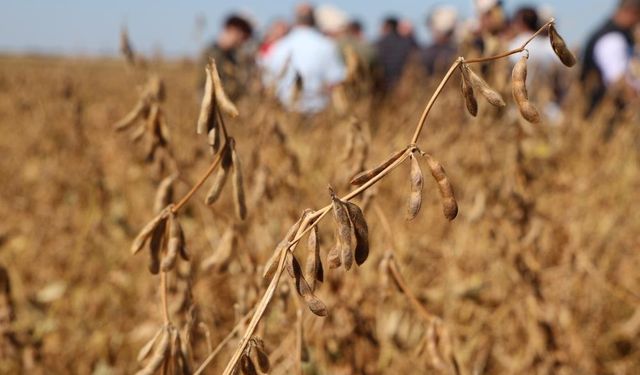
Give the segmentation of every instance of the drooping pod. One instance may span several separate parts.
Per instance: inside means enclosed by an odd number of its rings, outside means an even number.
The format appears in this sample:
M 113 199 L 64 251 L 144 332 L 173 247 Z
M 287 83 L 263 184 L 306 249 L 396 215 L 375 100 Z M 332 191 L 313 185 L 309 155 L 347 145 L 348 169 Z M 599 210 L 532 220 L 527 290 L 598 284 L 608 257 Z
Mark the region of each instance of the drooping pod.
M 439 162 L 429 155 L 426 155 L 426 160 L 432 175 L 436 182 L 437 182 L 442 202 L 443 213 L 446 218 L 451 221 L 457 216 L 458 211 L 458 207 L 452 186 L 442 166 Z
M 340 257 L 341 264 L 348 270 L 350 269 L 353 263 L 352 243 L 351 239 L 352 227 L 345 204 L 337 197 L 334 191 L 330 188 L 332 203 L 332 210 L 335 223 L 337 228 L 336 233 L 336 245 L 335 243 L 333 254 L 338 253 Z M 336 263 L 335 262 L 330 261 L 329 263 Z
M 177 174 L 173 174 L 164 178 L 159 185 L 156 194 L 154 202 L 154 212 L 160 212 L 172 202 L 173 198 L 173 184 L 177 178 Z
M 226 146 L 223 151 L 220 167 L 215 174 L 210 188 L 205 199 L 205 203 L 208 205 L 211 205 L 216 202 L 220 195 L 224 187 L 230 170 L 232 166 L 232 156 L 231 152 L 230 147 Z
M 422 195 L 424 178 L 418 161 L 415 153 L 412 153 L 410 157 L 411 163 L 410 175 L 410 179 L 411 191 L 409 196 L 407 212 L 407 220 L 412 220 L 416 217 L 420 210 L 422 202 Z
M 505 102 L 501 95 L 495 90 L 483 79 L 471 69 L 465 65 L 462 67 L 467 70 L 472 85 L 475 90 L 479 91 L 484 98 L 492 105 L 499 108 L 506 106 Z
M 316 290 L 317 282 L 323 282 L 324 278 L 324 273 L 320 255 L 320 248 L 318 238 L 318 227 L 314 226 L 310 231 L 307 241 L 308 254 L 307 257 L 305 270 L 305 274 L 309 281 L 309 285 L 312 291 Z
M 245 196 L 241 163 L 235 148 L 235 140 L 230 137 L 229 140 L 229 145 L 231 153 L 232 163 L 232 170 L 234 197 L 234 202 L 237 215 L 239 219 L 244 220 L 247 214 L 246 201 Z
M 166 255 L 162 261 L 161 268 L 163 272 L 167 272 L 173 269 L 178 255 L 183 253 L 184 241 L 184 235 L 176 214 L 170 213 L 168 220 L 169 232 L 169 236 Z
M 268 373 L 270 369 L 270 362 L 269 357 L 266 353 L 263 340 L 258 337 L 252 337 L 251 342 L 250 355 L 253 361 L 258 364 L 258 367 L 262 373 Z
M 163 327 L 162 334 L 160 341 L 157 345 L 153 355 L 145 367 L 137 372 L 136 375 L 152 375 L 156 373 L 168 358 L 170 353 L 170 346 L 171 336 L 168 327 Z
M 210 63 L 211 70 L 211 74 L 216 105 L 226 114 L 233 118 L 237 117 L 239 113 L 236 107 L 233 103 L 228 97 L 225 92 L 214 60 L 212 59 Z
M 356 245 L 354 251 L 356 264 L 359 266 L 365 262 L 369 254 L 369 232 L 368 225 L 364 217 L 362 210 L 355 204 L 351 202 L 344 202 L 352 226 L 356 241 Z
M 396 152 L 391 155 L 383 162 L 377 166 L 371 169 L 362 172 L 353 177 L 350 181 L 351 185 L 362 185 L 364 184 L 379 174 L 402 156 L 407 149 L 403 149 Z
M 521 114 L 523 118 L 532 123 L 538 123 L 540 120 L 540 115 L 537 109 L 529 100 L 526 84 L 527 72 L 527 62 L 528 56 L 523 56 L 515 65 L 512 74 L 512 94 L 519 108 Z
M 205 67 L 206 78 L 204 92 L 201 104 L 200 112 L 198 117 L 196 130 L 197 134 L 203 134 L 210 129 L 210 124 L 216 121 L 215 106 L 215 101 L 212 74 L 210 64 Z
M 131 251 L 134 255 L 140 251 L 148 241 L 151 237 L 152 234 L 161 221 L 165 220 L 168 214 L 168 210 L 163 210 L 146 225 L 138 234 L 134 240 L 131 247 Z
M 461 90 L 465 103 L 466 107 L 468 111 L 473 117 L 477 116 L 478 110 L 478 104 L 474 92 L 470 77 L 469 76 L 469 70 L 465 65 L 461 65 L 460 69 L 462 77 L 461 82 Z
M 570 51 L 565 42 L 558 32 L 552 23 L 549 28 L 550 43 L 555 53 L 559 58 L 564 65 L 568 67 L 573 67 L 577 61 L 573 53 Z

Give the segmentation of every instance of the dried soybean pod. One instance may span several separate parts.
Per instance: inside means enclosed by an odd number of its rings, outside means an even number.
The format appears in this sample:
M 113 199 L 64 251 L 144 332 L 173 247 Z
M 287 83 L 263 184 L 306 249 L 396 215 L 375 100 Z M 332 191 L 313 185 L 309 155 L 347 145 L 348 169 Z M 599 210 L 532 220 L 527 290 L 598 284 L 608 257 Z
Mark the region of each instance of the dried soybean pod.
M 155 334 L 140 350 L 137 357 L 137 361 L 140 362 L 144 361 L 149 355 L 151 352 L 156 343 L 163 333 L 164 331 L 164 327 L 160 328 Z
M 114 125 L 114 127 L 117 131 L 121 131 L 126 129 L 130 126 L 137 120 L 138 120 L 143 113 L 148 109 L 148 104 L 146 100 L 141 99 L 137 102 L 135 107 L 123 118 Z
M 336 243 L 327 254 L 327 265 L 328 265 L 330 269 L 334 269 L 339 268 L 342 264 L 340 248 L 338 244 Z
M 239 113 L 235 106 L 227 96 L 222 85 L 215 61 L 212 59 L 210 64 L 211 70 L 211 75 L 213 83 L 213 87 L 215 95 L 215 102 L 218 107 L 225 113 L 233 118 L 237 117 Z
M 160 267 L 160 255 L 165 241 L 166 229 L 167 217 L 164 217 L 153 230 L 149 244 L 150 256 L 149 271 L 153 274 L 158 274 Z
M 474 94 L 473 88 L 469 74 L 467 66 L 463 64 L 460 68 L 462 74 L 461 85 L 461 89 L 465 104 L 468 111 L 473 117 L 477 116 L 478 110 L 478 104 Z
M 491 105 L 498 107 L 504 107 L 506 104 L 501 95 L 496 91 L 490 87 L 488 83 L 472 70 L 467 67 L 468 75 L 469 73 L 470 80 L 474 88 L 480 92 Z
M 151 220 L 139 233 L 134 240 L 131 247 L 131 251 L 134 255 L 139 252 L 150 238 L 155 229 L 162 220 L 166 217 L 167 213 L 165 210 Z
M 314 294 L 302 273 L 302 270 L 296 258 L 290 253 L 289 264 L 291 268 L 289 272 L 293 273 L 293 276 L 298 294 L 302 296 L 310 310 L 315 314 L 319 316 L 327 316 L 327 310 L 325 304 L 318 298 Z
M 256 375 L 258 374 L 254 364 L 250 357 L 248 355 L 244 354 L 241 358 L 240 367 L 243 375 Z
M 219 151 L 221 143 L 220 138 L 220 133 L 217 126 L 211 126 L 209 130 L 208 131 L 208 141 L 209 145 L 211 148 L 211 153 L 214 155 Z
M 163 259 L 161 265 L 161 269 L 163 272 L 167 272 L 171 270 L 174 266 L 180 249 L 184 245 L 183 241 L 182 230 L 178 220 L 174 213 L 170 213 L 168 220 L 169 230 L 169 237 L 167 247 L 167 251 L 166 255 Z
M 550 24 L 548 31 L 549 30 L 550 41 L 553 49 L 556 54 L 564 65 L 568 67 L 572 67 L 577 63 L 576 59 L 574 55 L 569 49 L 563 39 L 557 31 L 554 24 Z
M 136 143 L 143 139 L 144 135 L 146 134 L 147 128 L 143 123 L 142 125 L 138 126 L 132 133 L 130 137 L 131 141 L 134 143 Z
M 179 254 L 181 258 L 185 261 L 189 261 L 190 259 L 189 251 L 187 249 L 186 245 L 186 241 L 184 233 L 184 232 L 181 227 L 180 229 L 181 245 L 179 248 Z
M 429 155 L 426 155 L 426 159 L 432 175 L 437 182 L 441 197 L 444 216 L 451 221 L 457 216 L 458 210 L 457 202 L 456 202 L 452 186 L 441 164 Z
M 356 241 L 355 252 L 355 261 L 358 266 L 362 265 L 368 257 L 369 253 L 369 232 L 368 225 L 364 217 L 362 210 L 355 204 L 351 202 L 345 202 L 345 204 L 353 229 Z
M 381 172 L 388 167 L 402 156 L 406 150 L 403 149 L 394 153 L 390 156 L 381 164 L 369 170 L 361 172 L 355 176 L 351 179 L 350 184 L 355 185 L 362 185 L 370 180 Z
M 229 144 L 231 152 L 232 162 L 232 170 L 234 194 L 234 201 L 236 213 L 239 219 L 244 220 L 247 214 L 246 202 L 243 183 L 242 170 L 241 163 L 235 148 L 235 142 L 233 138 L 229 138 Z
M 521 115 L 528 121 L 532 123 L 538 123 L 540 120 L 540 116 L 538 111 L 534 105 L 529 100 L 526 86 L 527 70 L 527 56 L 523 56 L 515 65 L 512 74 L 512 94 L 519 108 Z
M 345 204 L 338 198 L 332 188 L 330 188 L 330 192 L 332 201 L 332 206 L 333 216 L 337 226 L 336 237 L 336 248 L 340 255 L 342 265 L 348 270 L 351 268 L 353 262 L 352 243 L 351 239 L 352 227 Z
M 205 203 L 208 205 L 211 205 L 216 202 L 220 195 L 225 185 L 232 163 L 231 151 L 228 144 L 223 150 L 220 168 L 219 168 L 214 177 L 210 188 L 205 199 Z
M 231 224 L 223 234 L 213 255 L 204 260 L 201 265 L 201 269 L 205 271 L 213 267 L 217 267 L 218 269 L 226 267 L 231 258 L 235 244 L 236 234 L 235 228 Z
M 323 266 L 321 261 L 319 245 L 317 235 L 318 237 L 318 229 L 316 225 L 310 231 L 307 242 L 308 252 L 305 271 L 306 277 L 309 279 L 311 291 L 315 291 L 316 287 L 316 281 L 323 282 Z
M 328 315 L 328 311 L 325 304 L 317 297 L 313 293 L 310 293 L 303 295 L 305 301 L 311 312 L 318 316 L 323 317 Z
M 267 262 L 263 274 L 263 278 L 270 279 L 273 275 L 277 269 L 278 261 L 282 252 L 289 248 L 290 240 L 294 238 L 305 216 L 305 212 L 301 216 L 289 229 L 283 240 L 279 242 L 271 257 Z
M 153 375 L 161 366 L 168 358 L 170 346 L 169 346 L 171 339 L 169 331 L 167 327 L 164 327 L 163 330 L 162 337 L 159 344 L 157 346 L 152 357 L 147 365 L 142 369 L 135 374 L 137 375 Z
M 422 202 L 422 193 L 424 180 L 422 172 L 418 161 L 414 152 L 410 157 L 411 162 L 410 177 L 411 190 L 408 202 L 408 209 L 407 220 L 412 220 L 416 217 L 420 210 Z
M 160 212 L 173 201 L 173 184 L 177 178 L 177 174 L 173 174 L 164 178 L 159 185 L 156 194 L 154 202 L 154 212 Z
M 253 359 L 257 364 L 259 368 L 262 373 L 268 373 L 270 369 L 270 361 L 268 356 L 265 351 L 264 347 L 264 343 L 259 337 L 253 337 L 252 340 L 253 346 L 251 352 Z
M 215 100 L 214 96 L 212 75 L 211 66 L 211 62 L 205 67 L 206 77 L 205 86 L 199 116 L 197 122 L 197 134 L 201 134 L 205 133 L 208 129 L 210 122 L 215 115 L 214 110 Z

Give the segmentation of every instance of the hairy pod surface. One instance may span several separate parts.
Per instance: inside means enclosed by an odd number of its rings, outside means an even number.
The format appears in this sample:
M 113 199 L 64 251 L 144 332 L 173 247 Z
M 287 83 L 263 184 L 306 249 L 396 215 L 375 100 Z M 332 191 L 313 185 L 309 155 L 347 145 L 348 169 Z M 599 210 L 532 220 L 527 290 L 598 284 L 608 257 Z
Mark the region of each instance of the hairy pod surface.
M 532 123 L 538 123 L 540 120 L 540 116 L 537 109 L 529 100 L 526 84 L 527 72 L 527 57 L 523 56 L 514 66 L 512 74 L 512 94 L 519 108 L 521 114 L 523 118 Z
M 549 32 L 550 42 L 553 49 L 555 53 L 563 64 L 568 67 L 573 67 L 577 61 L 573 53 L 569 49 L 566 44 L 563 38 L 562 38 L 553 24 L 549 25 Z

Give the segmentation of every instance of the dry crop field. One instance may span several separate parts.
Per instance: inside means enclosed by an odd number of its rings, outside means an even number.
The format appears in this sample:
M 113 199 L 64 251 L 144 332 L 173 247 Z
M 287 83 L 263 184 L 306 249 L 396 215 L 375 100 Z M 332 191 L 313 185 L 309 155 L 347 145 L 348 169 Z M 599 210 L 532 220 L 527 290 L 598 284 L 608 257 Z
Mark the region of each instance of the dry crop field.
M 245 374 L 269 359 L 269 374 L 640 374 L 640 210 L 640 131 L 637 114 L 627 113 L 609 140 L 602 140 L 612 107 L 606 107 L 587 122 L 580 117 L 584 105 L 578 87 L 571 86 L 563 120 L 558 126 L 526 124 L 518 114 L 507 79 L 499 79 L 499 68 L 490 79 L 508 105 L 496 110 L 479 97 L 477 118 L 467 115 L 458 76 L 443 90 L 416 145 L 407 146 L 424 106 L 438 83 L 412 77 L 389 102 L 374 105 L 355 89 L 343 98 L 342 107 L 312 120 L 282 112 L 257 85 L 249 85 L 237 105 L 239 117 L 224 116 L 225 127 L 235 140 L 235 157 L 241 158 L 246 218 L 239 221 L 234 174 L 213 205 L 204 204 L 214 175 L 171 220 L 179 218 L 190 260 L 167 260 L 164 252 L 161 275 L 151 273 L 147 247 L 134 256 L 129 249 L 136 235 L 164 206 L 153 208 L 159 184 L 174 171 L 172 203 L 184 196 L 215 159 L 204 135 L 196 135 L 202 95 L 196 86 L 204 67 L 192 62 L 149 61 L 145 71 L 115 60 L 1 56 L 0 61 L 0 216 L 0 330 L 0 373 L 134 374 L 157 359 L 164 373 L 195 372 L 209 356 L 204 373 L 221 374 L 235 354 Z M 350 240 L 347 216 L 329 214 L 314 233 L 324 267 L 323 283 L 305 279 L 314 292 L 298 296 L 301 278 L 288 276 L 291 257 L 277 265 L 280 281 L 249 341 L 239 341 L 270 283 L 261 276 L 276 247 L 306 208 L 334 210 L 353 208 L 338 198 L 353 189 L 348 182 L 356 172 L 373 167 L 398 150 L 404 150 L 401 163 L 355 202 L 361 208 L 368 225 L 369 258 L 346 269 L 346 256 L 331 259 L 335 232 Z M 169 133 L 167 148 L 173 156 L 171 163 L 145 162 L 145 143 L 132 143 L 132 131 L 115 132 L 114 125 L 133 108 L 151 71 L 162 79 L 167 96 L 159 105 Z M 445 169 L 460 212 L 451 222 L 443 214 L 439 185 L 428 171 L 436 159 Z M 416 198 L 416 162 L 424 172 L 421 208 L 414 220 L 407 220 L 407 200 Z M 295 253 L 306 272 L 307 253 L 315 257 L 305 235 Z M 147 356 L 139 351 L 158 331 L 160 338 L 153 343 Z M 563 70 L 570 82 L 577 71 Z M 337 192 L 333 202 L 327 185 Z M 331 261 L 343 265 L 330 270 Z

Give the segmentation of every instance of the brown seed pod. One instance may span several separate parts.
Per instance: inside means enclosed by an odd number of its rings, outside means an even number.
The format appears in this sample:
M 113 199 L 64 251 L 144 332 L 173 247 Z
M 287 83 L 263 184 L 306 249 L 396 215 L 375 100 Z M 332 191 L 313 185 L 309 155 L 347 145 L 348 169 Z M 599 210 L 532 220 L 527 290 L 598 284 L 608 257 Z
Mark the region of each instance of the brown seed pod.
M 241 357 L 240 366 L 243 375 L 258 375 L 258 373 L 253 362 L 249 356 L 245 354 Z
M 412 220 L 416 217 L 420 210 L 422 202 L 422 194 L 424 178 L 418 161 L 414 152 L 410 157 L 411 163 L 410 178 L 411 190 L 408 202 L 408 207 L 407 220 Z
M 339 248 L 338 244 L 335 244 L 328 253 L 327 256 L 327 264 L 330 269 L 334 269 L 339 268 L 342 264 L 340 248 Z M 336 228 L 336 237 L 338 236 L 337 232 L 339 231 Z
M 239 219 L 243 220 L 246 218 L 247 212 L 245 196 L 243 183 L 242 170 L 241 163 L 235 148 L 235 142 L 233 138 L 229 138 L 229 144 L 231 152 L 232 162 L 232 168 L 234 197 L 234 201 L 236 213 Z
M 147 129 L 146 125 L 142 124 L 143 125 L 138 126 L 131 134 L 130 138 L 133 143 L 136 143 L 142 140 L 147 131 Z
M 165 327 L 161 327 L 156 333 L 140 350 L 138 353 L 137 360 L 139 362 L 143 362 L 150 354 L 156 343 L 164 332 L 165 332 Z
M 460 66 L 460 70 L 462 74 L 461 85 L 461 89 L 465 104 L 468 111 L 473 117 L 477 116 L 478 110 L 478 104 L 474 93 L 473 88 L 469 74 L 469 70 L 465 65 Z
M 351 179 L 350 184 L 355 185 L 362 185 L 369 181 L 388 167 L 402 156 L 406 150 L 405 149 L 398 151 L 388 157 L 384 162 L 373 168 L 369 170 L 361 172 L 355 176 Z
M 137 102 L 135 107 L 123 118 L 114 125 L 114 127 L 117 131 L 121 131 L 126 129 L 130 126 L 137 120 L 146 112 L 149 110 L 149 104 L 148 100 L 142 99 Z
M 554 51 L 564 65 L 568 67 L 573 67 L 577 61 L 573 53 L 570 51 L 565 42 L 558 32 L 552 23 L 549 27 L 549 33 L 551 45 Z
M 474 89 L 479 91 L 485 98 L 489 103 L 496 107 L 502 107 L 506 106 L 505 101 L 499 93 L 489 86 L 490 85 L 477 74 L 467 66 L 465 65 L 467 71 L 469 75 L 471 83 Z
M 208 132 L 208 141 L 212 155 L 216 155 L 219 150 L 221 145 L 219 128 L 216 126 L 211 126 L 209 131 Z
M 529 100 L 526 86 L 527 70 L 527 56 L 523 56 L 515 65 L 512 74 L 512 94 L 519 108 L 521 114 L 523 118 L 532 123 L 538 123 L 540 120 L 540 116 L 537 109 Z
M 233 103 L 227 96 L 222 85 L 215 61 L 212 59 L 210 63 L 211 75 L 213 83 L 213 87 L 215 95 L 215 103 L 222 111 L 228 115 L 233 118 L 237 117 L 239 113 L 236 107 Z
M 209 127 L 212 121 L 216 121 L 215 108 L 215 101 L 213 87 L 213 81 L 210 63 L 205 67 L 206 77 L 205 86 L 199 116 L 197 122 L 197 128 L 196 130 L 197 134 L 203 134 L 209 130 Z
M 156 348 L 152 357 L 146 366 L 142 369 L 137 372 L 136 375 L 152 375 L 158 371 L 165 361 L 168 360 L 169 354 L 171 336 L 169 331 L 167 327 L 164 327 L 160 341 Z
M 426 159 L 432 175 L 437 182 L 441 197 L 444 216 L 451 221 L 457 216 L 458 210 L 457 202 L 456 202 L 452 186 L 441 164 L 429 155 L 426 155 Z
M 258 364 L 258 367 L 262 373 L 268 373 L 270 369 L 270 361 L 268 355 L 267 355 L 264 347 L 264 343 L 261 338 L 256 337 L 251 338 L 252 347 L 251 345 L 250 355 L 253 361 Z
M 305 274 L 309 281 L 309 285 L 312 291 L 315 291 L 317 286 L 316 282 L 323 282 L 324 276 L 323 266 L 321 261 L 319 244 L 318 239 L 318 227 L 314 226 L 310 231 L 307 242 L 308 252 L 305 271 Z
M 161 270 L 164 272 L 168 272 L 174 267 L 178 253 L 181 253 L 181 248 L 184 247 L 184 238 L 182 230 L 177 217 L 174 213 L 171 213 L 168 218 L 169 232 L 169 237 L 167 247 L 167 251 L 166 256 L 162 259 Z
M 294 280 L 297 292 L 303 297 L 309 308 L 313 313 L 319 316 L 327 316 L 327 310 L 325 304 L 318 298 L 314 294 L 302 273 L 302 270 L 300 264 L 292 253 L 288 253 L 287 264 L 287 269 L 291 276 Z
M 332 210 L 334 219 L 337 226 L 336 237 L 336 248 L 340 255 L 342 265 L 348 270 L 350 269 L 353 263 L 352 243 L 351 238 L 352 230 L 352 226 L 350 221 L 345 203 L 338 198 L 332 188 L 330 188 L 330 192 L 332 201 Z
M 277 269 L 278 261 L 282 252 L 290 246 L 290 243 L 294 238 L 301 224 L 304 219 L 307 212 L 311 212 L 311 210 L 305 210 L 301 216 L 289 229 L 283 240 L 277 245 L 271 257 L 267 262 L 263 274 L 263 278 L 270 279 L 273 275 Z
M 134 240 L 131 247 L 131 251 L 134 255 L 140 251 L 151 237 L 152 234 L 161 221 L 166 218 L 168 214 L 167 210 L 164 210 L 151 220 L 139 233 Z
M 167 219 L 168 215 L 162 219 L 154 229 L 151 235 L 149 243 L 150 256 L 149 271 L 153 274 L 157 274 L 160 269 L 160 256 L 166 242 L 166 229 Z
M 369 232 L 368 225 L 364 217 L 362 210 L 355 204 L 351 202 L 344 202 L 345 206 L 347 209 L 348 215 L 352 225 L 356 241 L 355 252 L 355 261 L 358 266 L 362 265 L 368 257 L 369 253 L 369 241 L 368 236 Z
M 177 174 L 172 174 L 162 180 L 158 187 L 155 197 L 154 202 L 154 212 L 160 212 L 172 202 L 173 198 L 173 184 L 177 178 Z
M 224 148 L 220 167 L 214 177 L 210 188 L 205 199 L 205 203 L 208 205 L 211 205 L 216 202 L 220 195 L 224 187 L 227 180 L 228 174 L 231 168 L 232 164 L 232 160 L 231 151 L 229 147 Z
M 231 259 L 235 245 L 236 234 L 235 229 L 231 224 L 223 234 L 213 255 L 204 260 L 201 265 L 201 269 L 204 271 L 214 268 L 218 270 L 224 269 L 227 266 Z

